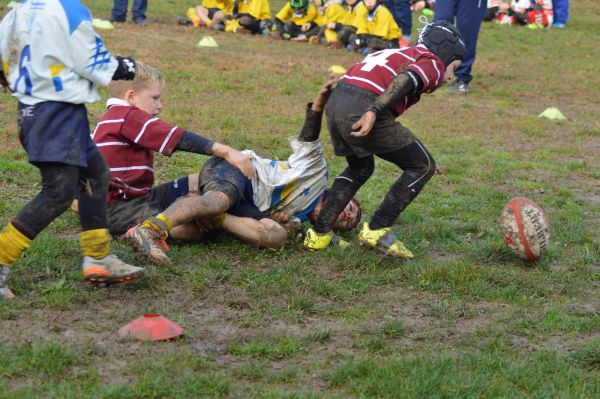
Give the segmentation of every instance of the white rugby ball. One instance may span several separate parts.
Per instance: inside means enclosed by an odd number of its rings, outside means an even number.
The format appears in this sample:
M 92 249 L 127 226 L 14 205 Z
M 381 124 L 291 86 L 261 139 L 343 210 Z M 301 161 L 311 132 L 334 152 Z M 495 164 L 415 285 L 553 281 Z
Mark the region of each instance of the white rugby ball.
M 537 260 L 548 249 L 550 234 L 546 216 L 542 208 L 532 201 L 526 198 L 521 197 L 511 198 L 502 211 L 499 218 L 500 229 L 507 245 L 518 257 L 530 261 Z

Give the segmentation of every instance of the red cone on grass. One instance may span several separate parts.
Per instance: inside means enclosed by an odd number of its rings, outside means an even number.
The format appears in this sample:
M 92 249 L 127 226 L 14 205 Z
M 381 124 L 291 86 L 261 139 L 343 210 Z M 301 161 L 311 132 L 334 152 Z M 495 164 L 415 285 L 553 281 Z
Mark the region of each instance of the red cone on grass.
M 121 328 L 118 332 L 119 336 L 130 336 L 142 340 L 150 340 L 154 341 L 171 339 L 180 335 L 183 333 L 183 329 L 174 322 L 166 318 L 159 314 L 144 314 L 143 316 L 138 318 Z

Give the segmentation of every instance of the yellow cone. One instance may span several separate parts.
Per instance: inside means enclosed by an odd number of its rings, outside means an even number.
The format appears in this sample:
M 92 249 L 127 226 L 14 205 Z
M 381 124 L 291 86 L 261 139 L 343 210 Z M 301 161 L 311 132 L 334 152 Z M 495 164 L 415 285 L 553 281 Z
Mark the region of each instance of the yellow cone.
M 102 29 L 114 29 L 114 27 L 112 23 L 110 21 L 96 18 L 95 17 L 92 21 L 92 23 L 95 28 Z
M 538 117 L 542 117 L 553 120 L 564 120 L 568 119 L 561 113 L 561 111 L 556 108 L 552 107 L 545 109 L 540 115 L 539 113 Z
M 329 68 L 329 72 L 333 72 L 332 73 L 341 75 L 346 73 L 346 69 L 343 67 L 339 65 L 333 65 Z
M 205 36 L 199 41 L 197 45 L 200 47 L 209 47 L 214 48 L 219 47 L 219 46 L 215 39 L 211 36 Z

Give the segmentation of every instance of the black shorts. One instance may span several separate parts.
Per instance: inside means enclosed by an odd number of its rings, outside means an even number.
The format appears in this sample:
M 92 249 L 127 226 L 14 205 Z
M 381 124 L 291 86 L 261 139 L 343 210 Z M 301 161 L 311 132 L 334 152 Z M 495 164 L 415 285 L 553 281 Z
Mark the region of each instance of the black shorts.
M 130 228 L 144 221 L 149 217 L 154 216 L 163 211 L 179 198 L 186 196 L 189 192 L 189 184 L 188 177 L 186 176 L 179 179 L 168 182 L 155 187 L 146 195 L 129 200 L 120 200 L 110 203 L 107 208 L 107 214 L 110 233 L 114 236 L 119 236 L 123 234 Z
M 376 121 L 370 133 L 362 137 L 355 137 L 351 135 L 353 124 L 358 121 L 365 111 L 375 100 L 377 95 L 370 91 L 347 83 L 342 81 L 337 84 L 326 105 L 325 110 L 329 132 L 331 137 L 335 155 L 340 156 L 356 155 L 361 158 L 374 154 L 380 154 L 398 150 L 414 142 L 416 138 L 411 131 L 399 123 L 390 109 L 378 114 Z
M 199 179 L 199 189 L 202 194 L 208 191 L 217 191 L 225 193 L 230 199 L 230 204 L 228 213 L 242 217 L 250 217 L 259 220 L 268 216 L 259 210 L 254 203 L 253 194 L 252 182 L 243 175 L 241 171 L 220 157 L 213 156 L 204 164 L 200 172 Z

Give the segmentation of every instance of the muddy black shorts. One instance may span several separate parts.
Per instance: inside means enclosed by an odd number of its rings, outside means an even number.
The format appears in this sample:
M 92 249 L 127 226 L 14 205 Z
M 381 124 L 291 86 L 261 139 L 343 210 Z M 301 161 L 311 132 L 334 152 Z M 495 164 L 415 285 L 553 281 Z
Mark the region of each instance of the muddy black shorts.
M 188 175 L 179 179 L 168 182 L 155 187 L 146 195 L 129 200 L 120 200 L 110 203 L 107 208 L 107 214 L 110 233 L 114 236 L 119 236 L 123 234 L 130 228 L 144 221 L 149 217 L 154 216 L 163 211 L 179 198 L 186 196 L 189 192 Z
M 329 132 L 331 137 L 335 155 L 340 156 L 355 155 L 362 158 L 374 154 L 380 154 L 398 150 L 414 142 L 416 138 L 411 131 L 399 123 L 391 110 L 380 112 L 370 133 L 362 137 L 355 137 L 351 135 L 353 124 L 358 121 L 365 111 L 375 100 L 377 95 L 370 91 L 347 83 L 342 81 L 337 84 L 326 105 L 325 110 Z

